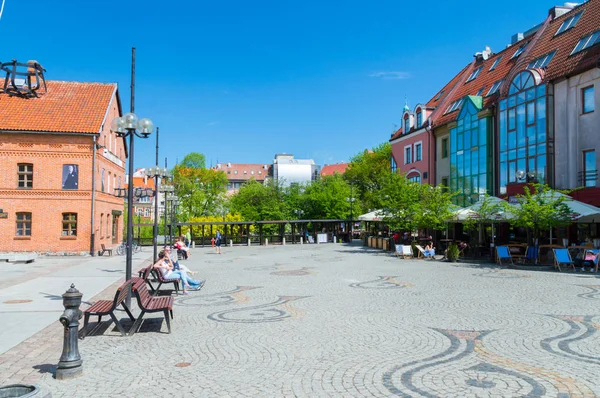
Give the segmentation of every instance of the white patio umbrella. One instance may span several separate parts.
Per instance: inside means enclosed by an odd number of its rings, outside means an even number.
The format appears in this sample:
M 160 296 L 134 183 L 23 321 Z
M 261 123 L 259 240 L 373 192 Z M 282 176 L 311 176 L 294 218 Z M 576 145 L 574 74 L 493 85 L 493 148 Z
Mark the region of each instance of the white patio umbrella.
M 562 193 L 554 191 L 550 193 L 547 192 L 542 194 L 550 197 L 551 198 L 555 198 L 564 197 L 565 199 L 564 203 L 569 209 L 571 213 L 571 217 L 573 221 L 580 223 L 591 223 L 600 222 L 600 208 L 574 199 L 571 197 Z
M 358 216 L 358 220 L 363 221 L 383 221 L 384 216 L 385 218 L 385 213 L 381 210 L 375 210 L 368 213 Z

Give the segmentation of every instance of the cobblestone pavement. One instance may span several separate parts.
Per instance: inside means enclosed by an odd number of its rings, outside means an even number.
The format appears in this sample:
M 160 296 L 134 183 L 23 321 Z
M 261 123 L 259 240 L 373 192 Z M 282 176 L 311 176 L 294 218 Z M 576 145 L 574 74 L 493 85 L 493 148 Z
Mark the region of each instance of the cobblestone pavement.
M 173 334 L 166 334 L 166 325 L 158 314 L 144 322 L 140 333 L 123 339 L 108 321 L 79 343 L 84 365 L 84 375 L 76 380 L 58 381 L 51 374 L 60 354 L 60 328 L 55 324 L 11 351 L 29 345 L 31 352 L 9 365 L 0 361 L 0 366 L 16 375 L 36 369 L 25 381 L 35 382 L 50 390 L 54 397 L 170 396 L 227 397 L 382 397 L 592 397 L 600 395 L 600 281 L 595 274 L 512 270 L 494 266 L 419 260 L 403 260 L 377 250 L 339 244 L 224 248 L 224 255 L 215 255 L 212 250 L 196 248 L 186 265 L 208 280 L 203 290 L 175 298 Z M 46 339 L 57 340 L 53 354 L 35 351 L 36 342 Z M 115 284 L 104 293 L 111 297 Z

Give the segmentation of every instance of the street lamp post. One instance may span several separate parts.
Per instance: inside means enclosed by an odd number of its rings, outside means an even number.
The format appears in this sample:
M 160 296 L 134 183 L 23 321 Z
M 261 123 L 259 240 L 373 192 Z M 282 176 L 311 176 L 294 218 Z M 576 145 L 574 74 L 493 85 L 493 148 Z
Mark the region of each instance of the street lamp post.
M 126 281 L 132 278 L 132 260 L 133 216 L 132 212 L 133 200 L 133 184 L 134 162 L 134 136 L 141 138 L 147 138 L 153 132 L 154 128 L 153 122 L 149 119 L 145 118 L 139 120 L 135 114 L 130 112 L 126 114 L 122 117 L 118 117 L 112 120 L 111 125 L 111 130 L 116 133 L 119 137 L 129 137 L 129 160 L 128 203 L 127 225 L 126 270 Z
M 154 206 L 154 215 L 153 238 L 153 257 L 156 262 L 157 257 L 157 253 L 158 225 L 158 202 L 159 182 L 159 178 L 165 178 L 169 177 L 168 169 L 164 168 L 160 168 L 159 166 L 156 166 L 148 168 L 148 176 L 152 176 L 154 179 Z
M 353 209 L 353 204 L 355 200 L 353 196 L 353 186 L 354 185 L 350 184 L 350 197 L 347 199 L 350 204 L 350 221 L 351 225 L 350 232 L 350 241 L 351 243 L 354 237 L 354 230 Z

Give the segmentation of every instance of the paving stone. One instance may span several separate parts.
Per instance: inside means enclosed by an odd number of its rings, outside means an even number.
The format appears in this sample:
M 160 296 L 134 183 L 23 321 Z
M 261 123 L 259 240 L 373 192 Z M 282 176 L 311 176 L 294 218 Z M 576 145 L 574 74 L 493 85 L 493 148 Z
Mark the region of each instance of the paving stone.
M 595 293 L 599 284 L 596 275 L 512 270 L 497 266 L 398 259 L 383 252 L 356 246 L 331 244 L 226 248 L 220 257 L 208 248 L 196 248 L 186 265 L 208 281 L 201 291 L 176 297 L 171 335 L 160 315 L 150 314 L 140 333 L 123 338 L 108 321 L 79 344 L 84 364 L 84 375 L 76 380 L 55 381 L 52 366 L 58 361 L 62 347 L 62 329 L 59 324 L 52 325 L 0 357 L 2 385 L 17 377 L 47 387 L 55 397 L 84 396 L 116 396 L 381 397 L 426 397 L 599 396 L 600 388 L 600 295 Z M 102 292 L 108 299 L 113 296 L 117 283 Z

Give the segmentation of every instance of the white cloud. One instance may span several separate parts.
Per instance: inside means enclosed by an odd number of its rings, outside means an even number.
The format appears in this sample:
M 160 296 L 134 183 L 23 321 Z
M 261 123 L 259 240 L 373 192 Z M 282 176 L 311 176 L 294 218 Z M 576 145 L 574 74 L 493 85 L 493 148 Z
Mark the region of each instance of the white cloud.
M 368 75 L 371 77 L 379 78 L 387 80 L 396 79 L 407 79 L 411 77 L 411 74 L 407 72 L 399 71 L 377 71 L 379 72 L 374 72 Z

